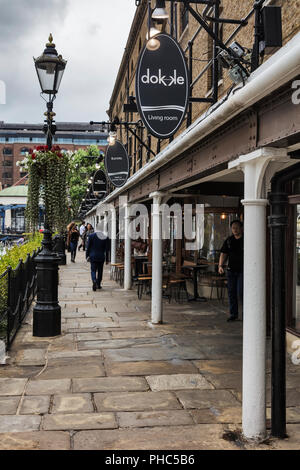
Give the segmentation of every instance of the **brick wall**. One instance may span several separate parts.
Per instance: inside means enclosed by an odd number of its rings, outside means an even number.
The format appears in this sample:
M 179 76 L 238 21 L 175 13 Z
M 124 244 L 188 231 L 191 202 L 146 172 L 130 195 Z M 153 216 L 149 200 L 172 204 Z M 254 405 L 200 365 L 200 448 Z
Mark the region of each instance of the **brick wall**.
M 144 0 L 141 7 L 144 13 L 136 14 L 127 45 L 126 54 L 123 59 L 122 66 L 123 73 L 118 75 L 118 79 L 115 85 L 113 98 L 110 103 L 110 118 L 117 116 L 122 120 L 136 121 L 141 119 L 137 113 L 126 116 L 123 112 L 123 106 L 127 101 L 127 94 L 135 96 L 135 74 L 140 51 L 144 45 L 147 31 L 147 14 L 146 1 Z M 300 0 L 270 0 L 270 4 L 282 7 L 283 32 L 283 43 L 287 43 L 300 29 Z M 212 41 L 206 32 L 202 30 L 195 39 L 193 49 L 193 81 L 199 75 L 211 57 Z M 231 0 L 221 0 L 222 15 L 224 18 L 239 19 L 245 18 L 253 8 L 254 0 L 245 0 L 241 1 Z M 193 38 L 199 28 L 199 24 L 190 14 L 188 25 L 183 32 L 181 26 L 179 4 L 178 5 L 178 23 L 179 41 L 183 50 L 187 51 L 189 41 Z M 211 71 L 210 67 L 196 83 L 193 90 L 193 97 L 211 97 Z M 254 38 L 254 14 L 246 26 L 241 29 L 234 39 L 247 48 L 252 49 Z M 232 85 L 227 70 L 223 69 L 222 78 L 219 82 L 219 97 L 224 96 L 229 90 Z M 208 109 L 208 104 L 193 103 L 192 110 L 192 122 Z M 224 25 L 222 35 L 225 43 L 237 27 L 237 25 Z M 131 173 L 139 168 L 140 164 L 138 160 L 139 151 L 133 162 Z M 157 152 L 157 138 L 151 137 L 152 151 Z M 147 159 L 147 152 L 144 148 L 141 153 L 143 166 Z M 118 137 L 126 144 L 127 136 L 123 129 L 122 135 Z M 181 133 L 187 125 L 185 120 L 177 135 Z M 161 144 L 162 149 L 170 142 L 165 139 Z M 201 13 L 205 7 L 198 4 L 198 9 Z M 147 131 L 144 131 L 145 142 L 147 139 Z M 170 3 L 166 2 L 168 8 L 170 9 Z M 156 2 L 152 0 L 152 7 Z M 264 60 L 267 60 L 269 56 L 265 56 Z M 166 31 L 169 32 L 168 25 Z

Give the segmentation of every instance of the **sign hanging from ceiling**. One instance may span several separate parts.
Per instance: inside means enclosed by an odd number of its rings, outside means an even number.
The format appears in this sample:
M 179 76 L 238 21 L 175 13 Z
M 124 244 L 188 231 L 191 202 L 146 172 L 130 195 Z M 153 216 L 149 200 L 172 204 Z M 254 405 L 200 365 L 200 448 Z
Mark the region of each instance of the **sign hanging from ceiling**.
M 122 187 L 126 182 L 128 178 L 129 174 L 129 159 L 128 154 L 125 148 L 122 143 L 116 140 L 114 145 L 110 145 L 108 146 L 105 158 L 105 165 L 108 177 L 112 184 L 116 187 Z
M 92 194 L 100 200 L 106 195 L 107 191 L 107 181 L 106 176 L 103 170 L 98 170 L 95 174 L 93 179 L 92 186 Z
M 189 94 L 190 90 L 188 70 L 183 52 L 176 40 L 169 35 L 162 33 L 154 37 L 151 41 L 155 41 L 157 45 L 154 49 L 146 45 L 141 53 L 137 69 L 136 80 L 136 100 L 139 113 L 143 122 L 151 134 L 160 139 L 164 139 L 169 138 L 174 135 L 181 125 L 186 113 L 189 101 Z

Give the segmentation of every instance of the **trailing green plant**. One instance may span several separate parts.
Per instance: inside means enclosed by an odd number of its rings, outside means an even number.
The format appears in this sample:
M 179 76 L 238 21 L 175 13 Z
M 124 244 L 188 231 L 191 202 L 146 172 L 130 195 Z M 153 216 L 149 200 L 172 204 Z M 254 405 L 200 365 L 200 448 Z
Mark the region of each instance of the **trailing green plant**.
M 30 149 L 22 162 L 18 162 L 18 165 L 23 167 L 28 173 L 28 195 L 25 216 L 28 230 L 33 232 L 37 230 L 39 222 L 39 206 L 41 201 L 44 206 L 47 219 L 47 223 L 52 231 L 56 230 L 60 233 L 63 233 L 68 222 L 67 180 L 67 175 L 69 170 L 70 152 L 62 152 L 58 146 L 54 146 L 50 151 L 47 146 L 38 146 L 35 150 Z
M 96 145 L 92 145 L 86 149 L 80 149 L 70 156 L 70 163 L 69 171 L 67 176 L 68 192 L 70 200 L 70 207 L 72 220 L 78 216 L 79 208 L 84 197 L 88 186 L 88 181 L 97 169 L 105 169 L 103 162 L 97 164 L 97 159 L 99 156 L 99 149 Z

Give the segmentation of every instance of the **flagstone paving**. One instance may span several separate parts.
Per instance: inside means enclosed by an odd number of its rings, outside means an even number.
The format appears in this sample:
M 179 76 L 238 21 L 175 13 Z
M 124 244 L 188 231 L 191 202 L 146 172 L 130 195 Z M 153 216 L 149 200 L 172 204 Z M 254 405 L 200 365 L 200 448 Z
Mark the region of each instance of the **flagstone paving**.
M 105 267 L 103 289 L 95 292 L 91 289 L 89 266 L 85 262 L 83 253 L 78 253 L 75 263 L 60 268 L 59 298 L 62 311 L 62 335 L 52 338 L 32 337 L 32 313 L 28 314 L 11 348 L 6 365 L 0 365 L 0 450 L 58 449 L 97 450 L 168 449 L 172 450 L 229 449 L 300 449 L 300 366 L 296 367 L 287 357 L 287 418 L 289 438 L 281 441 L 270 439 L 267 444 L 253 445 L 238 438 L 234 441 L 226 440 L 226 433 L 233 431 L 240 437 L 242 417 L 242 322 L 226 323 L 226 305 L 216 302 L 193 304 L 164 303 L 163 325 L 152 325 L 150 316 L 151 304 L 148 295 L 139 301 L 135 290 L 127 292 L 109 278 L 109 270 Z M 267 418 L 270 419 L 270 349 L 268 341 Z

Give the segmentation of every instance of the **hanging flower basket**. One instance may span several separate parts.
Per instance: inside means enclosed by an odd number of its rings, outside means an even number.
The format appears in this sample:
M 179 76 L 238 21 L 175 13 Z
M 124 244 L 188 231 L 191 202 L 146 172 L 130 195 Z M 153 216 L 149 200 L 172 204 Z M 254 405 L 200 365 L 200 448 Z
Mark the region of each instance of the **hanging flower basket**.
M 48 146 L 37 146 L 34 150 L 30 149 L 22 162 L 18 162 L 17 165 L 23 167 L 28 173 L 28 197 L 25 215 L 28 231 L 36 231 L 39 224 L 39 211 L 40 201 L 44 205 L 47 221 L 50 230 L 55 231 L 64 232 L 67 224 L 68 218 L 67 183 L 67 174 L 69 167 L 69 156 L 68 152 L 62 152 L 58 146 L 53 146 L 50 152 Z

